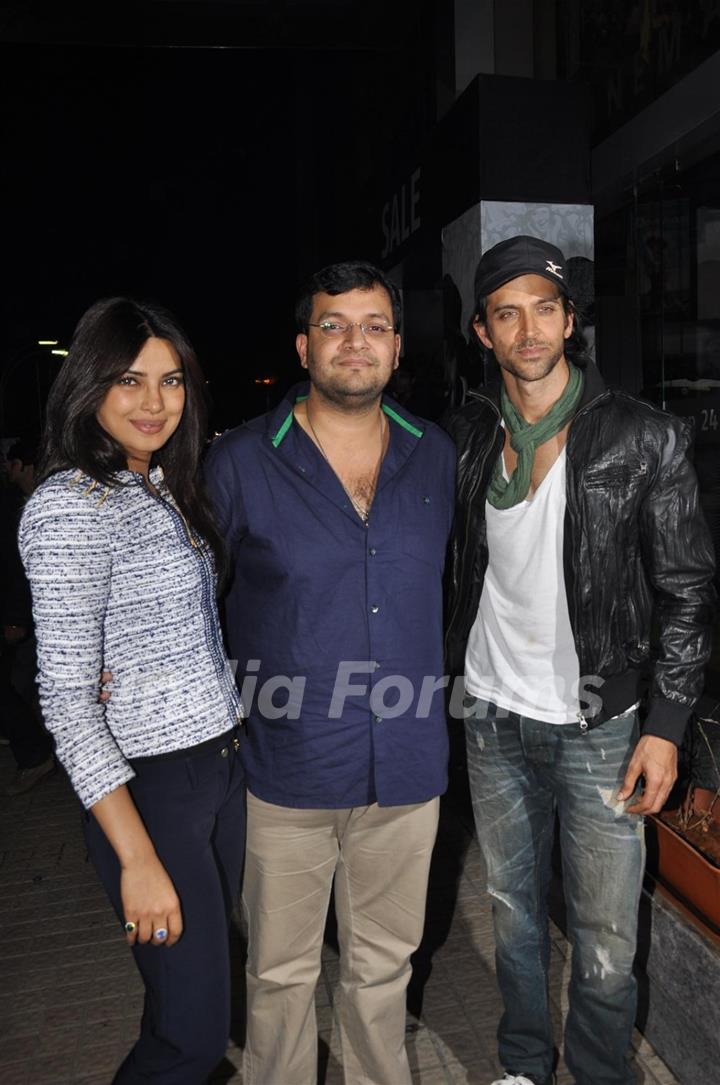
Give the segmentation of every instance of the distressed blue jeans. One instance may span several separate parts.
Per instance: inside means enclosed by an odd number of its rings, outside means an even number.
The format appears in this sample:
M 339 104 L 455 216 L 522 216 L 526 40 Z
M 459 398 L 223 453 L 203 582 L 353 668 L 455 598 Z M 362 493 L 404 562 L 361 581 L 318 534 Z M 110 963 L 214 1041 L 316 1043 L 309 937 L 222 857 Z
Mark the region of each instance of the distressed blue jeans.
M 493 901 L 497 975 L 505 1008 L 498 1030 L 500 1060 L 506 1071 L 531 1077 L 542 1085 L 551 1080 L 554 1052 L 548 989 L 549 943 L 547 905 L 555 815 L 559 821 L 568 938 L 573 948 L 564 1058 L 578 1085 L 630 1085 L 637 1080 L 628 1059 L 636 1006 L 636 986 L 632 971 L 636 947 L 638 907 L 645 860 L 642 817 L 627 814 L 615 799 L 639 733 L 635 711 L 583 733 L 579 724 L 556 725 L 511 713 L 467 695 L 465 702 L 468 767 L 476 830 L 487 868 L 488 889 Z

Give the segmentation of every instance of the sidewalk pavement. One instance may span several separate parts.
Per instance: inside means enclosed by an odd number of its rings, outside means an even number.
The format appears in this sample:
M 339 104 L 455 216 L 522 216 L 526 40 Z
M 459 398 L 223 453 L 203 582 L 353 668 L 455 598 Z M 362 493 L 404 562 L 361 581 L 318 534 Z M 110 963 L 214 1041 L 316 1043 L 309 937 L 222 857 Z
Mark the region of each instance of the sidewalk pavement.
M 80 830 L 80 809 L 62 772 L 57 772 L 24 795 L 0 801 L 0 1081 L 5 1085 L 106 1085 L 136 1036 L 142 1003 L 142 987 L 118 925 L 86 855 Z M 487 1085 L 502 1074 L 496 1060 L 495 1030 L 502 1010 L 494 972 L 491 912 L 479 851 L 471 835 L 470 815 L 461 774 L 456 772 L 456 782 L 445 800 L 431 878 L 425 941 L 418 954 L 408 999 L 407 1043 L 415 1085 Z M 320 1039 L 320 1083 L 342 1085 L 342 1070 L 332 1004 L 338 976 L 338 955 L 329 929 L 316 1001 Z M 234 988 L 233 1031 L 225 1060 L 212 1081 L 240 1083 L 243 1034 L 242 936 L 233 929 Z M 568 943 L 553 925 L 551 990 L 558 1037 L 564 1008 L 569 968 Z M 640 1085 L 680 1085 L 645 1040 L 636 1032 L 634 1044 Z M 0 747 L 0 789 L 8 782 L 14 767 L 8 748 Z M 570 1085 L 571 1079 L 561 1060 L 557 1085 Z

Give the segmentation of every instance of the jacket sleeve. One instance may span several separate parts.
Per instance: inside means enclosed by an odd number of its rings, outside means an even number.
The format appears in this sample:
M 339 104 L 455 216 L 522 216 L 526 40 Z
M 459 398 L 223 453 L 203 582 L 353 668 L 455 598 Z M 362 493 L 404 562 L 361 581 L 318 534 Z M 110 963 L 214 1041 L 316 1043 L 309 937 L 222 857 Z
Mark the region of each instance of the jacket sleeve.
M 691 711 L 702 691 L 704 670 L 710 655 L 715 607 L 713 543 L 699 503 L 697 478 L 688 456 L 691 430 L 689 425 L 674 418 L 669 424 L 656 477 L 640 513 L 644 559 L 654 594 L 658 647 L 650 692 L 650 702 L 644 732 L 680 743 Z
M 55 739 L 57 756 L 66 769 L 77 794 L 86 809 L 135 775 L 119 748 L 105 722 L 105 706 L 97 701 L 102 667 L 104 619 L 112 575 L 112 552 L 107 526 L 102 520 L 96 497 L 51 480 L 30 499 L 22 518 L 19 537 L 20 551 L 30 583 L 38 649 L 39 693 L 44 722 Z

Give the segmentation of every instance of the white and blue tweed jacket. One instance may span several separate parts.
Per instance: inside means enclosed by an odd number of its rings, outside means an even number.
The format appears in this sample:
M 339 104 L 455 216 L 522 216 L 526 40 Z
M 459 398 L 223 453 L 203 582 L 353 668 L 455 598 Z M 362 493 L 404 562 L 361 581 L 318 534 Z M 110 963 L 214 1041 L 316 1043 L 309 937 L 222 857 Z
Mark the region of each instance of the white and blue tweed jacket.
M 193 746 L 225 731 L 241 719 L 242 709 L 222 643 L 215 598 L 215 572 L 208 548 L 189 532 L 157 467 L 149 475 L 160 496 L 155 496 L 138 473 L 118 471 L 116 486 L 105 488 L 78 472 L 63 471 L 46 480 L 29 499 L 20 525 L 20 550 L 31 586 L 38 647 L 39 693 L 45 724 L 56 741 L 56 752 L 86 809 L 135 775 L 128 759 L 161 754 Z M 112 671 L 112 694 L 108 704 L 97 703 L 101 669 Z

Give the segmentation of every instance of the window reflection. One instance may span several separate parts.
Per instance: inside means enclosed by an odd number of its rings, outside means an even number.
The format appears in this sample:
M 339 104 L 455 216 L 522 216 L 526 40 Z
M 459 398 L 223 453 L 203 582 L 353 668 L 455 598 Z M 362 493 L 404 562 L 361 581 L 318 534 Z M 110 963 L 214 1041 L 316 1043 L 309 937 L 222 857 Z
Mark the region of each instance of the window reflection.
M 695 419 L 695 464 L 699 478 L 701 501 L 717 551 L 720 556 L 720 152 L 684 171 L 676 164 L 638 185 L 623 205 L 596 217 L 598 331 L 597 358 L 606 379 L 680 415 Z M 708 691 L 720 697 L 720 635 L 716 635 L 715 651 L 707 681 Z

